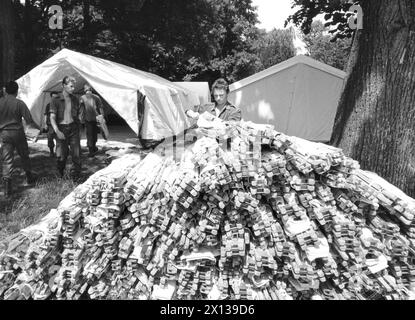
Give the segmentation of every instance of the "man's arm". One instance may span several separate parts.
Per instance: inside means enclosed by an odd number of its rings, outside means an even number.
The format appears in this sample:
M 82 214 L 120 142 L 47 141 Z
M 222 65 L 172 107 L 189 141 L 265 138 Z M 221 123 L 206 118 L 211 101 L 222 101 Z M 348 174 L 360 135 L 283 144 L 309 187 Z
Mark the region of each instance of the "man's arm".
M 59 129 L 56 122 L 56 114 L 51 112 L 50 116 L 51 124 L 56 134 L 58 139 L 63 140 L 65 139 L 65 137 L 64 135 Z
M 198 118 L 201 113 L 202 115 L 205 111 L 209 111 L 215 108 L 215 104 L 213 103 L 207 103 L 209 104 L 201 105 L 197 105 L 185 111 L 185 114 L 190 117 L 196 119 Z
M 50 108 L 50 118 L 51 124 L 56 134 L 58 139 L 63 140 L 65 139 L 65 137 L 63 133 L 59 130 L 56 119 L 56 115 L 58 111 L 58 106 L 56 101 L 54 99 L 51 103 Z
M 30 111 L 27 106 L 24 102 L 20 100 L 19 102 L 19 106 L 20 112 L 27 126 L 33 127 L 37 129 L 41 129 L 40 128 L 34 121 L 30 112 Z
M 81 96 L 79 99 L 79 104 L 80 106 L 84 106 L 85 102 L 84 101 L 84 96 Z
M 195 118 L 196 117 L 196 113 L 200 113 L 200 110 L 202 106 L 200 105 L 195 105 L 190 108 L 186 110 L 185 109 L 185 114 L 188 116 L 192 118 Z
M 95 98 L 97 110 L 99 110 L 100 115 L 105 116 L 104 113 L 103 104 L 101 98 L 99 96 L 95 95 Z
M 19 106 L 21 114 L 25 121 L 27 125 L 31 124 L 34 122 L 32 117 L 30 111 L 27 106 L 23 101 L 19 101 Z
M 47 122 L 48 116 L 46 115 L 44 115 L 43 124 L 43 128 L 46 129 L 47 127 Z
M 85 102 L 84 104 L 82 97 L 79 101 L 77 98 L 75 98 L 78 105 L 78 118 L 81 124 L 85 124 Z
M 49 115 L 50 109 L 50 104 L 51 103 L 47 104 L 45 109 L 43 123 L 43 128 L 46 129 L 47 127 L 47 120 Z
M 241 109 L 237 108 L 235 108 L 230 114 L 228 120 L 229 121 L 240 121 L 242 118 L 242 114 Z

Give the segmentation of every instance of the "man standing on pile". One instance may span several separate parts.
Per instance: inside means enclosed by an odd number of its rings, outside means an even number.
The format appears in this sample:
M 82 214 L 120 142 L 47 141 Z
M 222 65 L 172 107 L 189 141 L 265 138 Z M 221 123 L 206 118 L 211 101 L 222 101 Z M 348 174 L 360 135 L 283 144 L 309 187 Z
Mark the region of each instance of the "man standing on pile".
M 54 149 L 55 147 L 54 139 L 56 139 L 55 132 L 51 124 L 50 117 L 50 106 L 51 102 L 50 102 L 46 105 L 44 115 L 44 132 L 48 133 L 47 134 L 47 137 L 48 145 L 50 152 L 50 157 L 56 157 Z M 55 92 L 50 92 L 51 100 L 59 96 L 59 93 Z
M 242 117 L 241 110 L 233 105 L 228 101 L 229 87 L 227 81 L 222 78 L 215 81 L 211 89 L 215 102 L 199 106 L 195 106 L 192 111 L 191 109 L 186 111 L 186 115 L 192 118 L 197 119 L 199 118 L 199 114 L 206 112 L 206 111 L 216 116 L 225 121 L 240 121 Z
M 75 86 L 75 79 L 69 76 L 65 76 L 62 81 L 62 94 L 51 101 L 50 112 L 50 116 L 51 124 L 56 134 L 57 139 L 56 144 L 57 168 L 60 176 L 63 177 L 66 164 L 70 148 L 72 161 L 71 174 L 71 178 L 75 181 L 79 180 L 81 172 L 80 145 L 80 124 L 84 124 L 84 110 L 81 106 L 77 97 L 73 93 Z
M 84 90 L 85 94 L 80 98 L 80 102 L 82 106 L 85 110 L 85 122 L 86 128 L 87 144 L 89 151 L 88 157 L 92 157 L 98 152 L 98 148 L 96 146 L 98 133 L 99 129 L 97 123 L 97 115 L 104 115 L 102 103 L 100 97 L 92 93 L 92 88 L 87 82 L 84 86 Z
M 21 159 L 22 166 L 26 174 L 26 183 L 31 184 L 35 181 L 31 171 L 31 165 L 29 155 L 29 150 L 23 125 L 22 118 L 25 120 L 27 125 L 33 125 L 37 127 L 33 120 L 30 112 L 25 103 L 21 100 L 16 98 L 19 89 L 18 84 L 14 81 L 12 81 L 7 84 L 5 89 L 6 95 L 0 99 L 0 135 L 2 150 L 3 171 L 2 169 L 5 196 L 9 198 L 12 194 L 12 176 L 14 160 L 14 154 L 15 148 Z

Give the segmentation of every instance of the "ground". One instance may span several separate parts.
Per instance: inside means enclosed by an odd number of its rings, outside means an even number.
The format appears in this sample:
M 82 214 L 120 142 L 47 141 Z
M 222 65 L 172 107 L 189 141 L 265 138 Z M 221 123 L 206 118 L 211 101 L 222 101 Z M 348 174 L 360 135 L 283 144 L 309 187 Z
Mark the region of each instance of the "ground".
M 92 174 L 105 167 L 116 157 L 126 152 L 140 152 L 133 132 L 128 128 L 114 127 L 110 128 L 111 136 L 109 142 L 99 138 L 97 145 L 101 151 L 93 158 L 87 158 L 87 152 L 86 141 L 83 134 L 81 144 L 82 152 L 81 156 L 82 166 L 82 178 L 80 182 L 76 183 L 72 182 L 68 177 L 59 178 L 57 174 L 56 163 L 56 158 L 50 158 L 46 140 L 43 136 L 35 143 L 29 142 L 30 155 L 33 171 L 36 177 L 36 183 L 31 186 L 24 186 L 24 173 L 20 165 L 20 159 L 17 155 L 15 159 L 16 169 L 13 181 L 13 188 L 14 194 L 11 199 L 6 200 L 3 194 L 3 185 L 0 186 L 0 240 L 1 240 L 38 221 L 52 209 L 57 207 L 61 200 L 69 194 L 78 183 L 82 183 Z M 70 166 L 70 158 L 67 165 Z

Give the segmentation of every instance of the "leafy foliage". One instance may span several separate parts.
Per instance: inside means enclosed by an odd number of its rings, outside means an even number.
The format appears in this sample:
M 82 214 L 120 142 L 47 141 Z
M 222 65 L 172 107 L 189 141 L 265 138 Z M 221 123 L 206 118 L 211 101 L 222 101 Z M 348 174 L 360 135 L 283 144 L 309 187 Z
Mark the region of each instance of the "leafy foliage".
M 15 11 L 18 18 L 17 31 L 17 76 L 22 75 L 40 62 L 51 56 L 63 47 L 108 59 L 143 70 L 153 72 L 171 80 L 196 80 L 211 81 L 220 76 L 226 77 L 230 81 L 236 81 L 257 71 L 262 66 L 256 51 L 261 32 L 255 27 L 257 20 L 256 10 L 252 5 L 250 0 L 174 0 L 72 0 L 68 1 L 26 0 L 24 4 L 15 1 Z M 49 30 L 48 23 L 50 16 L 47 9 L 54 4 L 61 5 L 64 12 L 63 30 Z
M 289 21 L 300 27 L 305 34 L 311 33 L 313 19 L 319 15 L 324 13 L 325 25 L 330 29 L 329 33 L 333 34 L 332 42 L 339 38 L 342 39 L 352 36 L 353 30 L 348 27 L 348 19 L 354 14 L 348 11 L 352 4 L 359 4 L 359 1 L 341 0 L 292 0 L 292 7 L 298 6 L 300 8 L 295 13 L 288 18 L 286 23 Z
M 147 36 L 151 50 L 151 57 L 149 67 L 150 71 L 171 79 L 198 80 L 212 80 L 220 76 L 227 77 L 231 82 L 255 72 L 258 61 L 252 46 L 257 38 L 256 15 L 251 5 L 251 0 L 236 1 L 204 0 L 189 1 L 185 0 L 169 1 L 148 0 L 143 7 L 142 16 L 150 16 L 152 12 L 160 13 L 152 18 L 152 24 L 142 19 L 140 27 L 141 32 Z
M 257 50 L 260 60 L 262 66 L 261 69 L 265 69 L 284 61 L 294 56 L 295 56 L 296 52 L 293 41 L 292 31 L 289 29 L 281 30 L 283 29 L 274 29 L 266 34 L 263 30 L 260 38 Z
M 351 47 L 351 38 L 339 39 L 333 43 L 331 37 L 328 33 L 328 28 L 325 28 L 321 21 L 314 21 L 312 25 L 310 33 L 303 37 L 305 43 L 311 57 L 319 61 L 345 71 L 348 60 Z
M 188 80 L 213 82 L 217 77 L 225 77 L 231 82 L 239 80 L 287 59 L 295 54 L 290 31 L 274 30 L 268 33 L 256 27 L 257 19 L 256 8 L 252 6 L 252 0 L 123 0 L 26 0 L 25 2 L 15 1 L 14 8 L 16 15 L 16 77 L 20 76 L 64 47 L 110 60 L 157 74 L 171 80 Z M 63 30 L 49 30 L 50 13 L 47 8 L 56 4 L 61 6 L 64 13 Z

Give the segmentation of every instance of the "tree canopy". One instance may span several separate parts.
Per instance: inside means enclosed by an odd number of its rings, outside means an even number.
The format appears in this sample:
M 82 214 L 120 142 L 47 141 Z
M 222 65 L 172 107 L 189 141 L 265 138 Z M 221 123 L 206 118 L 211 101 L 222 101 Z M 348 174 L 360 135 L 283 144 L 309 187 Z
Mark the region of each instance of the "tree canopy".
M 257 28 L 257 14 L 251 0 L 174 0 L 67 0 L 29 0 L 23 1 L 1 0 L 9 3 L 14 17 L 14 29 L 10 25 L 2 29 L 11 31 L 7 35 L 15 34 L 15 41 L 12 46 L 15 50 L 14 64 L 15 68 L 7 78 L 17 78 L 64 47 L 84 53 L 107 59 L 150 72 L 155 73 L 170 80 L 214 81 L 217 77 L 225 77 L 231 82 L 239 80 L 287 59 L 295 55 L 291 33 L 286 30 L 274 30 L 266 32 Z M 48 22 L 52 15 L 48 10 L 51 5 L 60 5 L 63 10 L 63 29 L 50 29 Z
M 258 46 L 257 51 L 260 59 L 261 69 L 265 69 L 282 62 L 294 56 L 295 56 L 296 52 L 293 41 L 293 36 L 290 29 L 281 30 L 283 29 L 274 29 L 267 33 L 263 30 L 261 31 L 261 35 L 258 41 Z
M 310 56 L 319 61 L 339 69 L 345 70 L 348 62 L 349 55 L 351 48 L 351 38 L 337 39 L 334 43 L 329 33 L 329 29 L 323 25 L 321 21 L 318 20 L 313 22 L 309 33 L 303 36 L 303 38 Z
M 297 7 L 298 9 L 295 13 L 288 18 L 286 23 L 289 21 L 300 27 L 305 34 L 309 34 L 312 29 L 313 20 L 319 15 L 323 13 L 325 21 L 325 27 L 328 27 L 333 35 L 333 42 L 338 38 L 352 37 L 353 31 L 350 27 L 349 29 L 348 20 L 354 14 L 348 11 L 352 4 L 359 4 L 359 1 L 353 1 L 353 3 L 349 0 L 292 0 L 292 8 Z
M 22 1 L 1 0 L 12 4 L 15 18 L 16 77 L 20 76 L 64 47 L 111 60 L 157 74 L 171 80 L 196 80 L 211 81 L 215 78 L 222 76 L 232 82 L 250 75 L 263 68 L 258 52 L 263 35 L 256 26 L 257 20 L 256 8 L 252 6 L 252 0 L 174 0 L 71 0 L 67 1 L 57 0 L 30 0 Z M 47 9 L 52 5 L 60 5 L 63 10 L 63 29 L 50 29 L 48 23 L 51 16 Z

